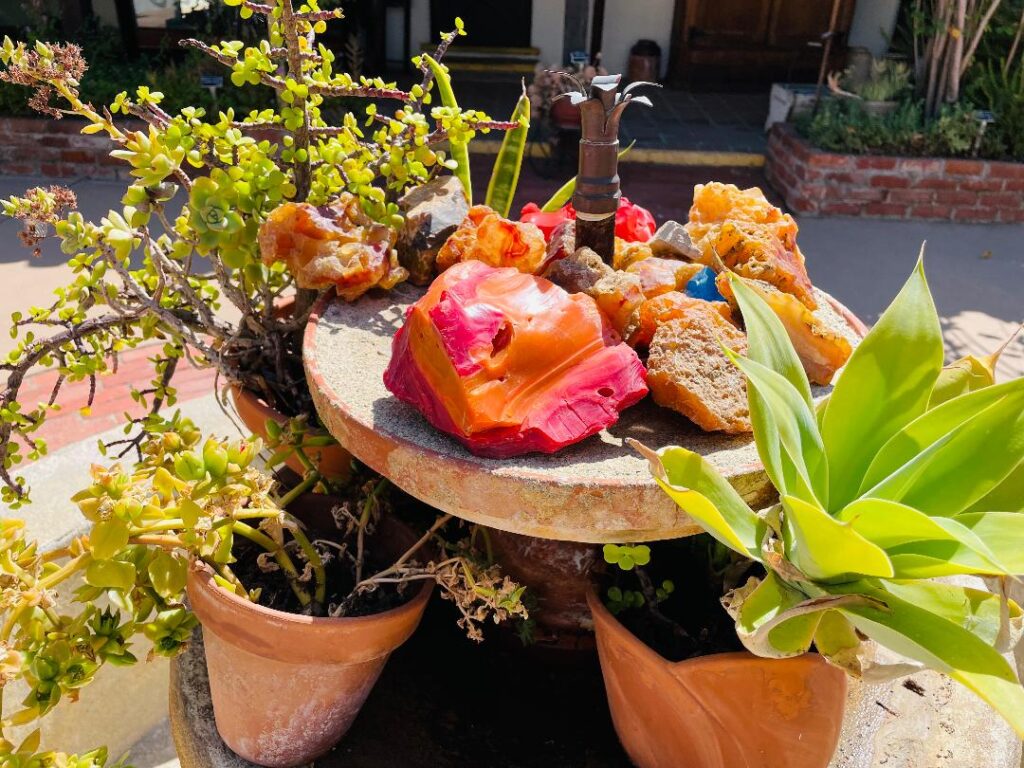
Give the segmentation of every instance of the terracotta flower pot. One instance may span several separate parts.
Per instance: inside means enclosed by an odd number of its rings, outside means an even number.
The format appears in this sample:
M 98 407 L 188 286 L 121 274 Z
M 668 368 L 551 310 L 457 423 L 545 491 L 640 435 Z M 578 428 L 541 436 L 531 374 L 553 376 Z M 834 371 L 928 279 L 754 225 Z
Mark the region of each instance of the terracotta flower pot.
M 745 652 L 717 654 L 674 663 L 665 659 L 630 633 L 606 608 L 592 589 L 587 598 L 593 615 L 601 667 L 615 729 L 626 752 L 638 768 L 826 768 L 838 743 L 846 703 L 847 683 L 845 673 L 815 654 L 780 660 L 762 659 Z
M 265 427 L 266 419 L 271 418 L 283 425 L 289 418 L 269 405 L 260 397 L 251 391 L 234 384 L 230 388 L 232 399 L 240 419 L 249 430 L 263 439 L 268 438 Z M 321 473 L 328 478 L 343 482 L 351 476 L 352 455 L 337 443 L 309 450 L 310 458 Z M 285 462 L 288 467 L 301 476 L 305 471 L 296 457 L 291 457 Z
M 496 561 L 501 565 L 503 572 L 519 583 L 525 585 L 537 602 L 537 610 L 530 615 L 542 626 L 557 633 L 566 632 L 577 635 L 584 630 L 588 638 L 593 627 L 587 601 L 592 571 L 603 564 L 599 546 L 537 538 L 488 528 L 488 534 Z
M 390 653 L 409 638 L 420 621 L 434 584 L 428 581 L 406 604 L 376 615 L 348 618 L 315 618 L 268 609 L 242 599 L 217 586 L 207 565 L 190 567 L 187 585 L 188 598 L 201 623 L 217 730 L 227 745 L 242 758 L 269 768 L 283 768 L 305 764 L 328 751 L 346 733 L 374 685 Z

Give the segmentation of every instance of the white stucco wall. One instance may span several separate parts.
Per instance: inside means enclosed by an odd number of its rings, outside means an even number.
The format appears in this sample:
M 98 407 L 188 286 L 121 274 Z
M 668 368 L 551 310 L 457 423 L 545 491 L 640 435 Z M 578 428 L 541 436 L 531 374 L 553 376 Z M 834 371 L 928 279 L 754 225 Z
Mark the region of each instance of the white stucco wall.
M 411 56 L 419 52 L 421 44 L 429 42 L 437 43 L 430 31 L 430 0 L 412 0 L 410 10 L 410 38 Z
M 851 26 L 849 37 L 849 45 L 854 47 L 858 46 L 868 48 L 875 57 L 881 56 L 888 51 L 888 39 L 893 33 L 899 7 L 899 0 L 858 0 Z
M 531 41 L 533 46 L 540 49 L 540 61 L 545 64 L 551 64 L 558 65 L 562 64 L 565 8 L 564 0 L 533 0 Z
M 674 6 L 673 0 L 617 0 L 606 4 L 602 44 L 603 64 L 610 73 L 625 73 L 628 61 L 629 50 L 638 39 L 651 39 L 658 43 L 662 50 L 661 73 L 663 77 L 667 67 L 671 37 Z

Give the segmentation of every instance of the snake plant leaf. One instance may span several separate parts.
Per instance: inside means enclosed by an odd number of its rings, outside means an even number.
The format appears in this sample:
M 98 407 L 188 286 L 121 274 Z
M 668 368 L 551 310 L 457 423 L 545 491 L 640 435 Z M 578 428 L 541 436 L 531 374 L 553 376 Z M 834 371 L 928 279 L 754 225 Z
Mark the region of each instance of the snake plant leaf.
M 508 217 L 518 184 L 530 125 L 530 103 L 524 83 L 522 93 L 513 111 L 510 122 L 517 122 L 519 126 L 506 132 L 496 158 L 486 193 L 485 204 L 497 212 L 503 217 Z
M 1008 512 L 1024 512 L 1024 461 L 1021 461 L 1003 481 L 987 494 L 968 508 L 967 512 L 1003 511 Z
M 759 294 L 747 285 L 745 278 L 731 272 L 727 274 L 742 315 L 748 338 L 749 358 L 783 376 L 797 391 L 810 410 L 814 408 L 810 387 L 804 368 L 780 319 Z
M 951 516 L 964 511 L 999 485 L 1024 458 L 1024 391 L 1017 391 L 1007 395 L 945 435 L 864 494 L 868 496 L 899 501 L 933 515 Z
M 998 614 L 1002 605 L 999 597 L 986 592 L 930 582 L 903 584 L 855 582 L 826 587 L 833 594 L 858 593 L 873 597 L 885 604 L 885 608 L 868 605 L 843 606 L 840 610 L 859 631 L 892 651 L 921 662 L 963 684 L 988 703 L 1006 719 L 1019 735 L 1024 736 L 1024 692 L 1010 663 L 993 646 L 998 634 Z M 1017 615 L 1020 609 L 1014 605 L 1010 609 Z
M 795 496 L 813 504 L 827 504 L 828 482 L 828 471 L 822 439 L 813 412 L 798 390 L 781 374 L 749 358 L 742 358 L 726 348 L 724 353 L 747 377 L 752 420 L 758 451 L 767 473 L 780 494 Z
M 895 299 L 854 352 L 837 380 L 822 420 L 822 434 L 830 466 L 838 469 L 830 474 L 828 499 L 831 508 L 840 508 L 856 497 L 863 476 L 880 447 L 908 423 L 924 412 L 944 359 L 940 325 L 924 273 L 922 254 L 912 274 Z
M 559 210 L 567 204 L 571 199 L 574 193 L 577 179 L 574 176 L 555 192 L 549 200 L 541 207 L 541 211 L 547 213 L 551 213 Z M 622 159 L 633 147 L 636 142 L 635 140 L 618 152 L 618 159 Z
M 957 396 L 995 385 L 996 369 L 1000 356 L 1024 328 L 1023 324 L 1016 328 L 1012 335 L 996 350 L 992 354 L 982 356 L 968 355 L 943 368 L 939 375 L 932 392 L 929 407 L 933 408 Z
M 826 581 L 848 577 L 852 575 L 890 577 L 894 576 L 894 568 L 885 551 L 856 531 L 850 524 L 839 521 L 820 507 L 793 496 L 782 496 L 782 502 L 785 512 L 783 529 L 787 559 L 813 581 Z
M 1024 392 L 1024 377 L 1000 385 L 988 387 L 952 398 L 929 410 L 897 432 L 879 451 L 866 472 L 860 488 L 862 494 L 882 481 L 928 448 L 983 411 L 1010 394 Z
M 960 541 L 923 541 L 894 548 L 889 553 L 895 568 L 907 578 L 929 578 L 956 574 L 1013 575 L 1024 575 L 1024 514 L 1016 512 L 968 512 L 949 519 L 969 531 L 984 543 L 986 554 L 978 552 L 976 548 Z M 998 567 L 993 567 L 992 562 L 998 563 Z
M 468 203 L 472 205 L 472 188 L 468 142 L 455 140 L 450 140 L 450 155 L 457 164 L 453 174 L 461 181 Z M 429 55 L 424 54 L 423 58 L 427 63 L 434 77 L 440 98 L 443 106 L 454 109 L 458 109 L 458 104 L 453 91 L 450 75 L 445 67 Z
M 739 494 L 717 470 L 699 454 L 679 447 L 668 447 L 656 452 L 631 438 L 628 443 L 649 461 L 651 472 L 662 489 L 698 524 L 709 534 L 726 546 L 754 560 L 761 561 L 761 546 L 767 527 L 763 519 L 753 512 Z

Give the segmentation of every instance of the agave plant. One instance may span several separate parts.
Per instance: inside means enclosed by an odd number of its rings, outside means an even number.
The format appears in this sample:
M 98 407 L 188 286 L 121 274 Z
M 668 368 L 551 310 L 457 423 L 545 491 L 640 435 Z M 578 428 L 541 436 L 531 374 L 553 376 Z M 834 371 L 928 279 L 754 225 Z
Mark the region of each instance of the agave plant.
M 994 385 L 990 360 L 965 361 L 945 369 L 939 321 L 920 261 L 907 283 L 849 360 L 829 397 L 816 405 L 802 367 L 782 325 L 763 300 L 736 275 L 731 277 L 750 340 L 748 358 L 727 352 L 747 378 L 750 410 L 758 453 L 781 501 L 767 510 L 756 513 L 706 460 L 681 446 L 655 452 L 641 447 L 664 491 L 715 539 L 765 567 L 766 573 L 723 598 L 745 647 L 761 657 L 790 657 L 815 649 L 854 675 L 875 676 L 929 667 L 962 683 L 1000 712 L 1019 734 L 1024 735 L 1024 691 L 1004 654 L 1020 636 L 1021 608 L 1005 597 L 1005 580 L 1024 571 L 1024 378 Z M 862 636 L 912 661 L 881 670 L 862 655 Z M 1004 595 L 930 579 L 937 577 L 971 574 L 1000 578 Z

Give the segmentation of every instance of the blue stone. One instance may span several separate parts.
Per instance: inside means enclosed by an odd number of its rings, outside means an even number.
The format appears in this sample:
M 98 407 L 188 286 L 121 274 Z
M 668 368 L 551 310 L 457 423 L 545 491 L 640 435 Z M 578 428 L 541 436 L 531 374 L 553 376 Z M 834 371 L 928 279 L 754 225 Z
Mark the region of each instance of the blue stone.
M 720 294 L 715 284 L 716 273 L 711 267 L 705 267 L 690 280 L 687 284 L 685 290 L 686 295 L 698 299 L 709 301 L 725 301 L 724 297 Z

